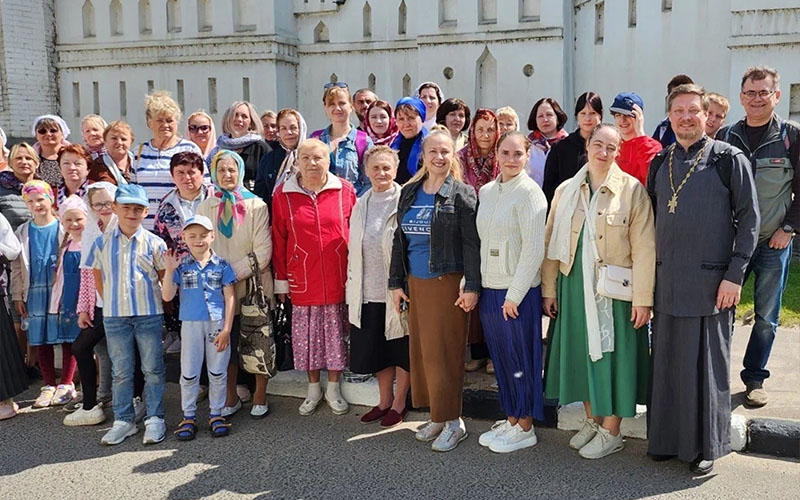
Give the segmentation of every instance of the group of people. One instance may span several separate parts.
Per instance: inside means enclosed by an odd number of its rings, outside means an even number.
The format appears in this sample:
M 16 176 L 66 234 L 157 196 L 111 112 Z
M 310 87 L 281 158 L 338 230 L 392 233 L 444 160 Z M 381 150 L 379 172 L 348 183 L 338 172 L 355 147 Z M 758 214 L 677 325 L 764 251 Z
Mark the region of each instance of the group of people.
M 623 449 L 620 420 L 635 416 L 636 404 L 648 404 L 648 453 L 656 460 L 680 458 L 696 473 L 710 473 L 714 460 L 730 452 L 730 338 L 743 282 L 754 273 L 756 320 L 742 371 L 750 407 L 768 402 L 763 383 L 789 267 L 792 237 L 800 221 L 800 126 L 776 116 L 780 80 L 776 70 L 758 65 L 744 73 L 740 97 L 747 116 L 723 128 L 728 102 L 679 74 L 668 84 L 668 115 L 651 138 L 644 133 L 644 102 L 634 91 L 617 94 L 610 108 L 615 124 L 604 123 L 601 96 L 587 91 L 575 102 L 576 131 L 566 133 L 567 115 L 554 98 L 539 99 L 531 109 L 525 135 L 513 108 L 471 110 L 461 98 L 445 98 L 438 84 L 427 82 L 393 106 L 366 88 L 352 94 L 344 82 L 325 84 L 322 99 L 330 124 L 310 134 L 298 109 L 259 114 L 251 103 L 237 100 L 225 112 L 219 137 L 211 117 L 201 110 L 187 117 L 186 139 L 178 134 L 182 111 L 166 91 L 147 95 L 144 112 L 153 137 L 136 147 L 128 124 L 90 115 L 81 124 L 85 146 L 67 142 L 70 130 L 59 116 L 43 115 L 33 123 L 36 144 L 17 143 L 4 156 L 0 179 L 0 265 L 10 268 L 10 311 L 0 306 L 0 419 L 13 417 L 18 409 L 12 398 L 27 388 L 27 368 L 36 362 L 44 382 L 34 407 L 64 405 L 76 398 L 75 371 L 81 376 L 82 400 L 64 420 L 65 425 L 94 425 L 105 421 L 104 405 L 113 405 L 114 423 L 101 442 L 112 446 L 138 432 L 137 422 L 145 418 L 144 444 L 165 440 L 163 397 L 165 386 L 163 345 L 180 346 L 182 418 L 174 432 L 178 440 L 192 440 L 198 431 L 197 402 L 207 385 L 211 436 L 229 435 L 232 417 L 252 397 L 252 418 L 268 415 L 267 382 L 275 373 L 275 348 L 266 319 L 274 306 L 290 311 L 294 369 L 308 372 L 308 393 L 298 409 L 303 416 L 314 414 L 323 399 L 336 415 L 349 412 L 339 382 L 343 371 L 377 375 L 380 402 L 360 418 L 390 428 L 405 419 L 409 390 L 414 407 L 430 407 L 430 419 L 415 434 L 435 451 L 450 451 L 468 436 L 461 414 L 464 370 L 491 362 L 506 417 L 479 436 L 480 445 L 504 454 L 536 445 L 534 421 L 543 419 L 544 400 L 584 403 L 587 419 L 568 444 L 584 458 L 598 459 Z M 61 346 L 62 369 L 57 381 L 53 346 Z M 550 317 L 546 354 L 543 349 L 542 315 Z

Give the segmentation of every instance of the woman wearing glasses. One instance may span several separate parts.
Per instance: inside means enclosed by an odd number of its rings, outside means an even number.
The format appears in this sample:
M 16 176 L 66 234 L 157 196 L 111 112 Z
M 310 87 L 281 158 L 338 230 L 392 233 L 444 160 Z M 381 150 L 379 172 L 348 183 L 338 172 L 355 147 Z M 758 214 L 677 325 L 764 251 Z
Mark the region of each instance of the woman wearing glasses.
M 106 151 L 96 158 L 90 166 L 88 178 L 90 182 L 105 181 L 117 185 L 135 182 L 135 177 L 132 171 L 133 155 L 130 150 L 132 144 L 135 137 L 131 128 L 128 124 L 122 121 L 114 121 L 105 128 L 103 135 Z
M 39 156 L 40 162 L 36 173 L 43 180 L 52 186 L 59 186 L 63 179 L 61 173 L 58 158 L 58 154 L 63 147 L 69 144 L 66 140 L 70 133 L 70 129 L 62 118 L 56 115 L 43 115 L 36 118 L 33 123 L 32 132 L 37 141 L 33 146 Z
M 202 110 L 198 110 L 190 115 L 187 120 L 187 125 L 186 136 L 200 148 L 203 159 L 210 162 L 210 153 L 216 148 L 216 130 L 211 116 Z
M 353 110 L 353 102 L 346 82 L 327 83 L 324 88 L 323 99 L 326 114 L 330 120 L 330 126 L 312 133 L 310 137 L 318 139 L 327 145 L 331 151 L 330 170 L 339 177 L 348 180 L 354 187 L 359 196 L 367 191 L 370 187 L 370 183 L 364 172 L 363 163 L 363 158 L 365 151 L 373 146 L 373 142 L 366 132 L 358 130 L 350 125 L 350 116 Z

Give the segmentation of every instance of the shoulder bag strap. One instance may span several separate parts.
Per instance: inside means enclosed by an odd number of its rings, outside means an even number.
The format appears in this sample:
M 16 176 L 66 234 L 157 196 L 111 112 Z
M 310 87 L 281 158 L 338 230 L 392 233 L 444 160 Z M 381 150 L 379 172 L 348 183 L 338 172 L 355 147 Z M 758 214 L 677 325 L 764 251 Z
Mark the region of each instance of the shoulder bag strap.
M 600 262 L 599 253 L 596 245 L 594 221 L 591 217 L 590 208 L 583 190 L 581 187 L 580 192 L 580 196 L 583 206 L 585 214 L 585 225 L 587 234 L 585 236 L 589 238 L 594 256 L 595 262 Z

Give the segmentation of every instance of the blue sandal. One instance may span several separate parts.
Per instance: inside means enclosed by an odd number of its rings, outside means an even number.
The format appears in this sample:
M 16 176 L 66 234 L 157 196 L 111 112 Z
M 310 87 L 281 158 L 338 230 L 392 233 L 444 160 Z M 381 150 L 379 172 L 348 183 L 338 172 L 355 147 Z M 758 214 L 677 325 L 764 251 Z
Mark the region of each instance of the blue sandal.
M 178 427 L 174 432 L 175 436 L 180 441 L 189 441 L 194 439 L 197 430 L 196 419 L 195 417 L 187 418 L 185 417 L 180 423 Z
M 227 422 L 225 418 L 220 416 L 211 416 L 209 420 L 209 426 L 213 437 L 220 437 L 227 436 L 230 432 L 231 424 Z

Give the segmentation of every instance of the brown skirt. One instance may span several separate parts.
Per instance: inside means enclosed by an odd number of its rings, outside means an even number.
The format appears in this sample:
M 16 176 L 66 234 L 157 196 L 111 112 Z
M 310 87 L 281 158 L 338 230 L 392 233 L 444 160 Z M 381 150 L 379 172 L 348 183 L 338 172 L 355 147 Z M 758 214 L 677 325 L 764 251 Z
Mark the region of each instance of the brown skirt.
M 414 407 L 430 407 L 432 422 L 444 422 L 461 416 L 467 322 L 468 315 L 455 305 L 462 275 L 452 273 L 430 279 L 421 279 L 410 276 L 408 280 L 409 288 L 409 341 L 412 403 Z

